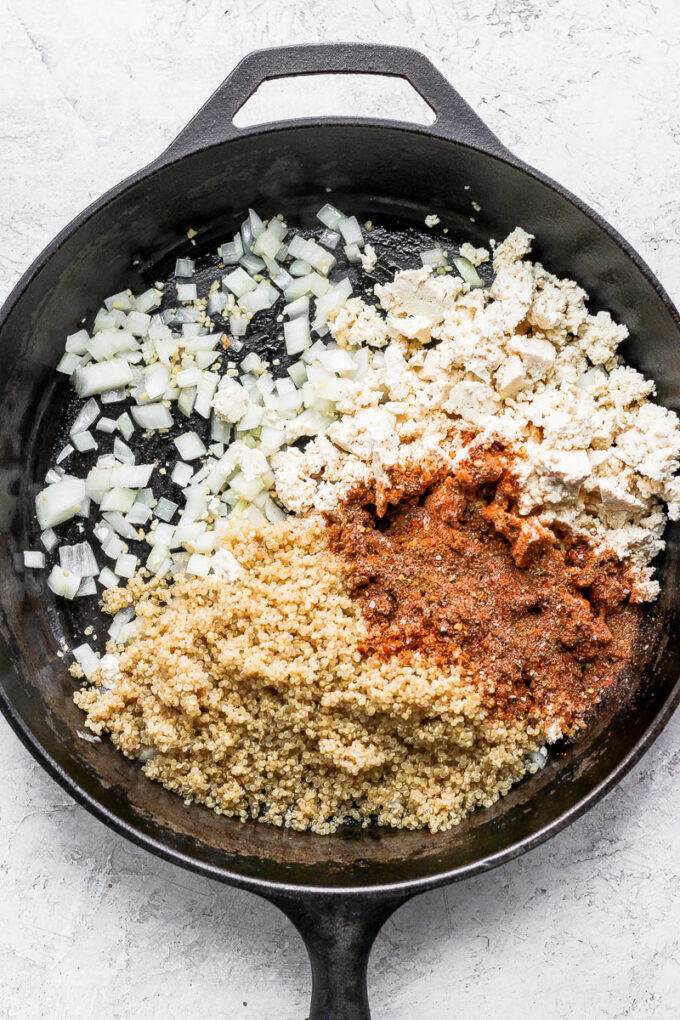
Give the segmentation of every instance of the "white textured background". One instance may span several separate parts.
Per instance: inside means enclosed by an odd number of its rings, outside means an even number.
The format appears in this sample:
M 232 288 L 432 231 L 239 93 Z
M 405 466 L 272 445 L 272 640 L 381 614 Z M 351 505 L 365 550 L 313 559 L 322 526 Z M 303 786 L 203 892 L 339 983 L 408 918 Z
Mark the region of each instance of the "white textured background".
M 328 40 L 383 41 L 417 46 L 433 59 L 510 148 L 584 197 L 623 232 L 651 264 L 676 301 L 680 301 L 680 22 L 678 0 L 312 0 L 57 0 L 0 0 L 0 289 L 3 295 L 53 234 L 94 197 L 161 151 L 245 51 L 259 46 Z M 400 910 L 378 939 L 369 970 L 375 1020 L 522 1019 L 536 1013 L 559 1020 L 658 1020 L 678 1016 L 680 993 L 680 825 L 680 717 L 675 720 L 633 774 L 587 817 L 535 852 L 480 879 L 423 896 Z M 32 761 L 2 721 L 0 738 L 0 1017 L 88 1019 L 99 1012 L 114 1018 L 249 1018 L 253 1020 L 302 1020 L 306 1015 L 310 979 L 304 947 L 281 914 L 255 897 L 219 886 L 156 860 L 115 836 L 73 803 Z M 376 84 L 332 83 L 317 90 L 275 87 L 258 109 L 286 113 L 417 111 L 404 89 L 393 104 Z

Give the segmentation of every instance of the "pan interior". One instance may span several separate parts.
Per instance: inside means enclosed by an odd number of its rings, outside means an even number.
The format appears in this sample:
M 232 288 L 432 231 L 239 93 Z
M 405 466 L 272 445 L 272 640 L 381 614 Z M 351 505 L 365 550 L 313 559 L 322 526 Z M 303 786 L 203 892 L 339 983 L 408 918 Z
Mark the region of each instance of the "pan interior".
M 32 515 L 33 498 L 76 410 L 68 382 L 53 373 L 66 334 L 94 312 L 105 296 L 128 286 L 137 291 L 159 280 L 170 283 L 177 254 L 210 260 L 218 242 L 228 240 L 251 204 L 264 216 L 281 211 L 291 225 L 312 228 L 318 208 L 327 200 L 375 225 L 373 240 L 381 257 L 377 280 L 419 262 L 416 251 L 433 243 L 423 217 L 434 210 L 441 217 L 438 238 L 484 244 L 520 224 L 537 235 L 536 254 L 554 272 L 573 276 L 593 296 L 593 307 L 606 307 L 632 328 L 626 357 L 657 381 L 660 399 L 676 409 L 680 380 L 680 348 L 674 315 L 625 250 L 603 228 L 552 188 L 489 156 L 413 131 L 337 124 L 250 135 L 134 180 L 53 245 L 37 274 L 18 297 L 2 328 L 0 463 L 2 478 L 0 510 L 2 633 L 7 645 L 0 660 L 4 698 L 14 723 L 29 744 L 40 749 L 64 783 L 113 824 L 184 863 L 213 873 L 305 885 L 370 886 L 472 868 L 554 824 L 601 787 L 675 701 L 679 657 L 677 618 L 680 596 L 677 528 L 671 528 L 661 568 L 662 596 L 646 613 L 645 635 L 631 679 L 606 703 L 579 742 L 553 747 L 546 768 L 519 784 L 493 808 L 473 814 L 452 831 L 441 834 L 347 827 L 331 838 L 238 822 L 184 802 L 148 780 L 107 742 L 83 739 L 83 717 L 71 702 L 74 685 L 57 650 L 81 642 L 84 628 L 101 619 L 83 600 L 67 606 L 46 590 L 42 574 L 21 569 L 21 550 L 36 547 L 37 532 Z M 243 350 L 270 353 L 276 324 L 261 312 Z M 188 227 L 198 231 L 195 249 L 185 236 Z M 355 293 L 366 287 L 366 278 L 355 275 Z M 85 465 L 70 461 L 76 473 Z

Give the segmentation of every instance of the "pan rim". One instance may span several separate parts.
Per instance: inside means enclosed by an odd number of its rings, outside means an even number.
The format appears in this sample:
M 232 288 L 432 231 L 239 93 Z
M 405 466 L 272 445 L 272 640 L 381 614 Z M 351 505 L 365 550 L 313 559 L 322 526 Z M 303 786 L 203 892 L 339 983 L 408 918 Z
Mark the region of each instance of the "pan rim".
M 610 791 L 636 764 L 663 730 L 680 702 L 680 681 L 679 677 L 643 734 L 607 775 L 571 807 L 533 833 L 480 860 L 428 876 L 378 884 L 332 885 L 280 882 L 247 876 L 236 870 L 203 862 L 148 835 L 107 809 L 59 766 L 15 709 L 4 688 L 0 686 L 0 709 L 17 736 L 39 764 L 71 797 L 112 830 L 163 859 L 209 878 L 271 897 L 295 894 L 365 897 L 371 898 L 402 893 L 405 897 L 491 870 L 538 846 L 579 818 Z M 482 147 L 449 138 L 430 128 L 400 122 L 363 118 L 324 118 L 296 120 L 244 129 L 235 136 L 218 142 L 212 142 L 167 160 L 163 156 L 125 178 L 87 206 L 64 226 L 36 257 L 11 290 L 0 310 L 0 342 L 5 324 L 22 296 L 50 260 L 78 229 L 114 200 L 122 197 L 140 183 L 201 153 L 239 143 L 243 138 L 272 136 L 300 129 L 315 130 L 331 127 L 397 132 L 438 140 L 507 165 L 547 187 L 582 213 L 614 241 L 654 290 L 680 332 L 680 314 L 665 289 L 647 264 L 629 242 L 597 212 L 553 179 L 513 156 L 488 152 Z

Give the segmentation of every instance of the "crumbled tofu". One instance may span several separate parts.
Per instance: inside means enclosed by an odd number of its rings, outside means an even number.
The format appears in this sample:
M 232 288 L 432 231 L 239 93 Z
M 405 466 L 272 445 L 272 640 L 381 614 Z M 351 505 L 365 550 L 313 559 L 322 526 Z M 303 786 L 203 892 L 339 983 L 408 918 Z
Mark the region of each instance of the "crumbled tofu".
M 374 269 L 377 262 L 377 254 L 371 244 L 367 243 L 360 255 L 361 264 L 364 271 L 370 273 Z
M 460 246 L 459 252 L 460 256 L 467 259 L 472 265 L 476 267 L 489 260 L 490 256 L 490 252 L 485 248 L 479 248 L 475 247 L 471 244 L 467 242 Z
M 517 394 L 525 385 L 527 381 L 527 376 L 523 362 L 517 355 L 513 355 L 505 361 L 498 371 L 496 381 L 496 388 L 499 395 L 503 398 L 511 397 Z
M 385 321 L 373 305 L 368 305 L 360 298 L 350 298 L 345 304 L 331 311 L 328 317 L 328 322 L 331 334 L 340 347 L 358 347 L 362 346 L 381 347 L 387 343 L 389 335 Z
M 213 399 L 212 406 L 216 413 L 222 418 L 232 423 L 238 422 L 244 415 L 250 403 L 249 393 L 236 381 L 228 377 L 224 377 L 221 385 Z
M 212 572 L 222 579 L 231 583 L 236 581 L 243 573 L 243 567 L 229 550 L 225 548 L 221 548 L 211 557 Z
M 384 487 L 387 469 L 401 462 L 452 462 L 468 447 L 472 426 L 478 442 L 500 440 L 517 453 L 521 511 L 549 523 L 561 522 L 632 563 L 637 569 L 642 591 L 655 597 L 649 561 L 661 549 L 665 517 L 660 504 L 666 501 L 670 517 L 680 518 L 680 429 L 674 413 L 648 401 L 655 386 L 634 369 L 618 363 L 614 355 L 628 331 L 603 311 L 591 316 L 586 307 L 586 293 L 573 281 L 559 279 L 526 259 L 532 238 L 519 227 L 494 248 L 495 279 L 490 287 L 471 290 L 459 277 L 437 275 L 430 266 L 398 273 L 392 282 L 375 286 L 379 309 L 353 298 L 331 315 L 331 333 L 340 346 L 383 347 L 335 405 L 339 418 L 302 450 L 283 450 L 272 457 L 276 491 L 285 507 L 296 512 L 330 509 L 357 480 L 373 480 Z M 485 250 L 460 250 L 470 261 L 480 261 Z
M 425 218 L 424 222 L 428 228 L 432 228 L 440 223 L 440 218 L 435 214 L 428 214 Z

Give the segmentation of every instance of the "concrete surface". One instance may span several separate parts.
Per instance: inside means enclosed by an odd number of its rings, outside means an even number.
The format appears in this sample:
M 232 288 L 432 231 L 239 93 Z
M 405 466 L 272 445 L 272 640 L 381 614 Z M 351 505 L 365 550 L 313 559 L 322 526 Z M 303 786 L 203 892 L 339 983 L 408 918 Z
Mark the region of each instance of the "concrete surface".
M 410 44 L 429 54 L 511 149 L 581 194 L 623 232 L 649 261 L 675 299 L 680 301 L 680 25 L 676 0 L 448 0 L 341 0 L 303 4 L 270 0 L 0 0 L 0 288 L 4 294 L 41 248 L 84 204 L 161 150 L 246 50 L 284 42 L 352 39 Z M 369 968 L 375 1020 L 497 1017 L 518 1020 L 533 1014 L 562 1018 L 659 1020 L 677 1016 L 680 987 L 678 874 L 680 870 L 680 718 L 676 718 L 639 767 L 600 805 L 566 832 L 521 860 L 465 885 L 431 893 L 402 908 L 380 936 Z M 306 1016 L 310 976 L 303 946 L 282 915 L 250 895 L 231 891 L 155 860 L 112 834 L 78 807 L 34 764 L 4 723 L 0 723 L 0 1014 L 1 1018 L 186 1017 L 298 1020 Z M 351 81 L 302 90 L 276 86 L 258 112 L 399 111 L 404 117 L 419 108 L 405 89 L 393 103 L 384 89 Z

